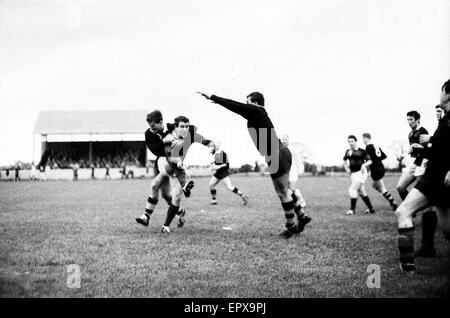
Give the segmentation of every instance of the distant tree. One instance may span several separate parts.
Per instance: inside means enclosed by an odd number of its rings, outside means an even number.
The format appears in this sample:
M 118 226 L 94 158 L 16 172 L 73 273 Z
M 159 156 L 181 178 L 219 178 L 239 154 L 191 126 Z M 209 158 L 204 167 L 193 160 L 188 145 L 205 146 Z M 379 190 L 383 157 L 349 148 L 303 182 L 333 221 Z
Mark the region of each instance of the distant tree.
M 242 165 L 239 169 L 239 172 L 242 173 L 247 173 L 252 171 L 253 169 L 253 167 L 252 166 L 248 164 L 246 164 Z
M 261 170 L 259 165 L 257 160 L 255 163 L 254 172 L 260 172 L 260 170 Z

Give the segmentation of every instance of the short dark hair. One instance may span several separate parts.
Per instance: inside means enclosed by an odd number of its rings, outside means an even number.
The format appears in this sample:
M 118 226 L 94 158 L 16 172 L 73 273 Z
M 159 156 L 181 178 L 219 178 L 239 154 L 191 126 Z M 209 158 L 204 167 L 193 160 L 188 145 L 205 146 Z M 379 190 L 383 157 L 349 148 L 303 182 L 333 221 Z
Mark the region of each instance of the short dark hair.
M 176 127 L 178 127 L 179 123 L 182 122 L 188 123 L 190 122 L 188 118 L 184 116 L 179 116 L 175 118 L 174 121 Z
M 420 115 L 417 111 L 413 110 L 414 111 L 409 111 L 407 114 L 407 116 L 412 117 L 416 120 L 419 120 L 420 119 Z
M 153 122 L 154 123 L 158 123 L 162 121 L 163 119 L 162 114 L 159 110 L 155 110 L 147 114 L 146 121 L 149 123 Z
M 370 139 L 371 139 L 371 134 L 369 133 L 363 133 L 362 136 L 363 137 Z
M 252 92 L 246 97 L 251 99 L 249 100 L 253 103 L 255 103 L 261 106 L 264 106 L 265 104 L 264 98 L 263 94 L 262 94 L 258 92 Z
M 441 88 L 441 91 L 446 94 L 450 94 L 450 79 L 446 81 Z
M 355 139 L 353 140 L 357 141 L 357 139 L 355 135 L 349 135 L 347 139 Z
M 439 104 L 438 104 L 434 107 L 437 109 L 442 109 L 441 105 Z

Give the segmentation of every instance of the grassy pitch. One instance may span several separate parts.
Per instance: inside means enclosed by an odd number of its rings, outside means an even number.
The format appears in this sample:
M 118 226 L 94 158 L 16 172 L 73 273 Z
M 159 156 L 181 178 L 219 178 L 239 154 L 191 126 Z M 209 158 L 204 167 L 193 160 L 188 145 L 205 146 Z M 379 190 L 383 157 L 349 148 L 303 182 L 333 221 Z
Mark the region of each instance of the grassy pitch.
M 365 205 L 358 199 L 357 215 L 345 216 L 349 203 L 347 192 L 349 177 L 302 177 L 298 183 L 308 203 L 308 212 L 314 219 L 302 234 L 285 241 L 277 236 L 284 226 L 283 211 L 268 177 L 252 176 L 231 176 L 233 183 L 250 197 L 250 204 L 243 207 L 239 197 L 218 185 L 218 206 L 209 206 L 208 178 L 197 178 L 191 199 L 183 198 L 182 205 L 187 209 L 186 224 L 182 229 L 177 229 L 175 219 L 170 236 L 159 232 L 165 217 L 167 204 L 161 200 L 151 219 L 149 228 L 137 224 L 134 219 L 143 212 L 151 180 L 96 181 L 0 182 L 0 296 L 5 297 L 421 297 L 440 296 L 447 291 L 448 245 L 439 231 L 436 236 L 437 257 L 433 259 L 417 259 L 418 271 L 413 275 L 402 274 L 399 269 L 396 242 L 397 229 L 395 217 L 384 198 L 366 185 L 377 213 L 373 215 L 364 215 Z M 69 288 L 67 283 L 71 273 L 68 267 L 72 264 L 78 265 L 81 273 L 81 288 Z M 372 263 L 380 267 L 380 288 L 368 288 L 367 281 L 372 272 L 366 272 Z M 397 176 L 385 179 L 389 190 L 394 193 Z M 420 215 L 416 219 L 416 247 L 420 242 Z

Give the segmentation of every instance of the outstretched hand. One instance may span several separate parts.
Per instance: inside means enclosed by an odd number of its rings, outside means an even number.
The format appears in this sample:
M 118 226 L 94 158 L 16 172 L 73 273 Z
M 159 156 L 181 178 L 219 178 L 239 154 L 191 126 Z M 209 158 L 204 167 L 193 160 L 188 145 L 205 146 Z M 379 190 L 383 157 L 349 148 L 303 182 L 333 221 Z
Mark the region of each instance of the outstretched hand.
M 211 96 L 211 95 L 197 91 L 196 93 L 197 93 L 209 100 L 210 100 Z

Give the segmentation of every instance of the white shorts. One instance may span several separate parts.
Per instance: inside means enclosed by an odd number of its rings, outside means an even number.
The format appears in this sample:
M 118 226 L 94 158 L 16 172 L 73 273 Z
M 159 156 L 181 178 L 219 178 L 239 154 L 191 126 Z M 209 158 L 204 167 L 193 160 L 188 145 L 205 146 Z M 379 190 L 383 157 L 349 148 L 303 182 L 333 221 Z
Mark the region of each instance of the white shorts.
M 424 175 L 425 173 L 426 168 L 428 160 L 427 159 L 423 159 L 422 164 L 419 166 L 416 165 L 412 162 L 407 165 L 403 170 L 405 172 L 406 172 L 415 177 L 419 177 Z
M 294 183 L 296 183 L 298 180 L 299 172 L 297 168 L 293 166 L 291 166 L 291 168 L 289 172 L 289 182 Z
M 368 174 L 369 173 L 364 173 L 364 175 L 361 171 L 357 171 L 350 174 L 352 184 L 362 183 L 363 184 L 367 180 Z

